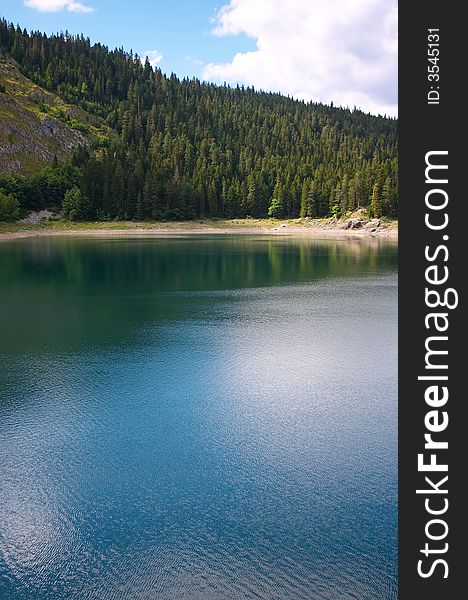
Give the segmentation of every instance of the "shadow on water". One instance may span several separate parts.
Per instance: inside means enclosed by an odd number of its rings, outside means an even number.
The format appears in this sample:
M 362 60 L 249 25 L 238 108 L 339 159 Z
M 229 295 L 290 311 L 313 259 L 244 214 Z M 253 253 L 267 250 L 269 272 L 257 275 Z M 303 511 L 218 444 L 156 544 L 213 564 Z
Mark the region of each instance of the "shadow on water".
M 0 253 L 0 330 L 8 348 L 22 351 L 33 346 L 65 345 L 74 350 L 83 345 L 120 343 L 122 335 L 131 343 L 132 333 L 139 324 L 157 321 L 183 319 L 187 316 L 185 293 L 231 290 L 306 283 L 326 278 L 347 277 L 360 277 L 382 272 L 395 272 L 397 268 L 397 245 L 393 242 L 376 238 L 357 239 L 353 238 L 328 239 L 258 236 L 184 236 L 171 238 L 107 238 L 93 239 L 66 237 L 32 238 L 1 244 Z M 169 303 L 166 297 L 168 293 L 173 295 Z

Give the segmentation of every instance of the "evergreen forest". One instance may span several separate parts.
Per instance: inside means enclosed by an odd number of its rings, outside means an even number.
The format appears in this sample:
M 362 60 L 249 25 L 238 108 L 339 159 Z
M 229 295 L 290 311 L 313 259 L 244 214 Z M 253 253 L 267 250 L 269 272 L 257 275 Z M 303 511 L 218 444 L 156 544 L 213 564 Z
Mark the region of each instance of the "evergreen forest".
M 102 125 L 102 134 L 94 135 L 84 121 L 70 124 L 84 133 L 87 143 L 75 148 L 67 159 L 53 161 L 34 173 L 0 173 L 0 195 L 16 202 L 21 209 L 35 210 L 46 207 L 62 207 L 69 219 L 98 219 L 172 220 L 215 217 L 271 217 L 282 218 L 343 216 L 359 208 L 365 208 L 372 217 L 398 217 L 397 172 L 397 123 L 395 119 L 367 114 L 359 110 L 303 102 L 275 93 L 268 93 L 248 87 L 219 86 L 194 79 L 180 79 L 174 74 L 166 75 L 139 56 L 122 48 L 113 49 L 67 32 L 49 36 L 37 31 L 29 32 L 4 20 L 0 20 L 0 44 L 3 57 L 13 61 L 24 76 L 42 88 L 59 96 L 65 103 L 79 107 Z M 37 109 L 45 113 L 54 109 L 42 101 Z

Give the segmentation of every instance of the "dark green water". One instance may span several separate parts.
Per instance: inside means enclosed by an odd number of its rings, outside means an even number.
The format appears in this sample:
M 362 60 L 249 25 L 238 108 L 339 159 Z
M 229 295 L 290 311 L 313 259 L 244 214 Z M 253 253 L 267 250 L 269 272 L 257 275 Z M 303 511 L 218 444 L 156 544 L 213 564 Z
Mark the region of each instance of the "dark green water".
M 385 600 L 397 598 L 397 365 L 397 248 L 393 243 L 376 240 L 317 240 L 262 236 L 198 237 L 166 239 L 41 238 L 0 243 L 0 599 L 144 599 Z

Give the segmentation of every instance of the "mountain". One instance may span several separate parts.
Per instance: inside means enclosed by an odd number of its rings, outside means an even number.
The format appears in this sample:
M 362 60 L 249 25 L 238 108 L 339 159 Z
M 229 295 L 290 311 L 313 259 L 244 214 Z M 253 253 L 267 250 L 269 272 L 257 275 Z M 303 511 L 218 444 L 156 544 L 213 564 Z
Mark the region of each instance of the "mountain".
M 0 24 L 0 45 L 3 56 L 0 116 L 5 132 L 0 140 L 1 160 L 0 189 L 16 195 L 23 208 L 50 206 L 52 200 L 58 204 L 68 188 L 79 188 L 73 193 L 74 218 L 139 218 L 173 219 L 206 216 L 245 216 L 310 217 L 340 215 L 362 206 L 375 216 L 397 216 L 397 120 L 315 103 L 307 103 L 250 88 L 221 86 L 165 75 L 135 54 L 92 43 L 82 35 L 30 33 L 3 20 Z M 55 166 L 36 170 L 56 157 Z M 31 186 L 31 172 L 34 178 L 34 192 Z

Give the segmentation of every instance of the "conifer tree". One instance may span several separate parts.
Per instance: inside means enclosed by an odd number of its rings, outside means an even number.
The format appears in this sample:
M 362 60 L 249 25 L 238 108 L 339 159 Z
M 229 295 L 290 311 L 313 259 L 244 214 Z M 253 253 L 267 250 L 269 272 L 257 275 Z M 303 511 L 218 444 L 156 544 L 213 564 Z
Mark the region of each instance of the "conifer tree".
M 370 200 L 369 213 L 371 217 L 377 218 L 381 216 L 381 202 L 379 194 L 379 186 L 377 182 L 374 185 L 372 195 Z

